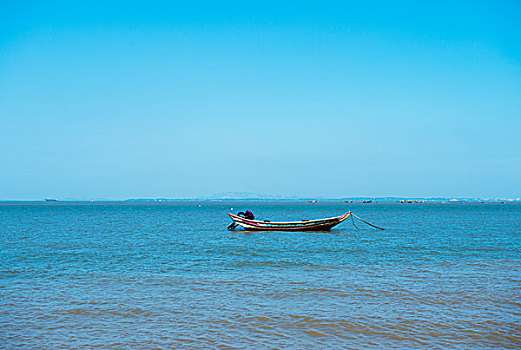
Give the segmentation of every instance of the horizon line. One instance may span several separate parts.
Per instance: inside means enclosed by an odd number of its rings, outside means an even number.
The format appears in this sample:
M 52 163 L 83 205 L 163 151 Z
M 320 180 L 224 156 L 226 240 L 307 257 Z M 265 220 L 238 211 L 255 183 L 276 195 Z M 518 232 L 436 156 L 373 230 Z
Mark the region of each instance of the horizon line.
M 234 198 L 230 197 L 214 198 L 209 197 L 189 198 L 168 198 L 164 197 L 148 198 L 131 198 L 119 199 L 97 198 L 65 198 L 63 199 L 50 197 L 41 199 L 0 199 L 0 202 L 147 202 L 202 201 L 212 201 L 216 202 L 221 201 L 311 201 L 360 201 L 365 200 L 384 201 L 407 200 L 442 201 L 448 201 L 453 200 L 462 201 L 521 201 L 520 197 L 468 197 L 450 196 L 452 197 L 441 196 L 437 197 L 431 196 L 424 197 L 420 196 L 358 196 L 354 197 L 333 197 L 329 198 L 325 197 L 244 197 Z

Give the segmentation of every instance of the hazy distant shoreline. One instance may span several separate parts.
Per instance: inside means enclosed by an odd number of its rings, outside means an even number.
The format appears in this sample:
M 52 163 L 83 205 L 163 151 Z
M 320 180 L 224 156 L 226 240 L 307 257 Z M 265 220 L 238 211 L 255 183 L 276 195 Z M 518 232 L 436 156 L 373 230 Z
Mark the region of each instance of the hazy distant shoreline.
M 418 196 L 414 197 L 398 196 L 345 196 L 333 198 L 322 196 L 313 197 L 307 195 L 303 196 L 293 195 L 278 195 L 250 192 L 232 191 L 216 193 L 212 195 L 188 198 L 176 198 L 158 197 L 152 198 L 142 197 L 138 197 L 122 199 L 114 199 L 99 197 L 82 197 L 78 198 L 70 197 L 54 197 L 50 196 L 40 199 L 26 200 L 10 199 L 0 200 L 0 202 L 44 202 L 48 203 L 59 202 L 157 202 L 221 202 L 225 201 L 229 202 L 238 201 L 281 202 L 349 202 L 353 203 L 362 202 L 367 202 L 365 204 L 372 202 L 435 202 L 521 202 L 521 198 L 515 196 L 494 198 L 488 197 L 460 197 L 456 196 L 452 197 Z
M 38 200 L 24 200 L 12 199 L 0 200 L 0 203 L 44 203 L 48 204 L 59 203 L 155 203 L 178 202 L 309 202 L 313 201 L 311 204 L 330 202 L 346 202 L 346 204 L 351 204 L 361 203 L 365 204 L 378 203 L 387 203 L 411 201 L 413 204 L 430 203 L 478 203 L 482 202 L 489 203 L 521 203 L 521 198 L 496 198 L 492 199 L 486 198 L 460 198 L 456 197 L 448 198 L 414 197 L 359 197 L 337 198 L 313 198 L 308 198 L 221 198 L 217 199 L 213 198 L 180 198 L 176 199 L 168 198 L 136 198 L 119 200 L 107 199 L 72 199 L 74 198 L 48 200 L 44 199 Z M 401 204 L 412 204 L 410 202 Z

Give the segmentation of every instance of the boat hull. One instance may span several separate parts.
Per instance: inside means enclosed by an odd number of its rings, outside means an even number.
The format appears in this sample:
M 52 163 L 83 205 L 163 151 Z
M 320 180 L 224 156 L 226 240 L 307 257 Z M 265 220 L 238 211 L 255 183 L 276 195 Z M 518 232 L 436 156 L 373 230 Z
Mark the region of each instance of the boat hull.
M 327 231 L 339 224 L 343 221 L 348 218 L 351 212 L 347 212 L 341 216 L 315 220 L 307 220 L 291 222 L 272 222 L 253 220 L 246 219 L 232 214 L 228 214 L 235 223 L 241 226 L 246 230 L 251 231 Z

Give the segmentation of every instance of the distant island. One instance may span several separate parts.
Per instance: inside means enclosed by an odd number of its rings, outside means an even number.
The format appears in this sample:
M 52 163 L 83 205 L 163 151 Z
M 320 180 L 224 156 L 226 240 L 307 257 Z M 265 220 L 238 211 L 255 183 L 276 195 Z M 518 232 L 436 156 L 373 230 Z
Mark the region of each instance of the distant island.
M 346 197 L 330 198 L 322 197 L 300 196 L 269 195 L 250 192 L 222 192 L 207 197 L 187 198 L 142 198 L 128 199 L 125 201 L 152 201 L 156 202 L 171 201 L 313 201 L 341 201 L 366 202 L 370 201 L 379 202 L 450 202 L 521 202 L 521 198 L 478 198 L 456 197 L 396 197 L 392 196 L 388 197 Z
M 32 200 L 0 199 L 0 202 L 46 202 L 50 204 L 58 202 L 127 202 L 176 202 L 185 201 L 189 202 L 216 201 L 306 201 L 310 203 L 325 202 L 333 202 L 342 201 L 348 203 L 366 203 L 389 202 L 414 203 L 437 202 L 457 203 L 472 202 L 507 202 L 512 203 L 521 202 L 521 198 L 496 198 L 474 197 L 400 197 L 396 196 L 378 197 L 365 196 L 347 197 L 295 196 L 273 195 L 250 192 L 222 192 L 207 196 L 182 198 L 155 197 L 157 198 L 139 198 L 117 199 L 94 197 L 78 197 L 54 198 L 50 197 L 37 200 Z

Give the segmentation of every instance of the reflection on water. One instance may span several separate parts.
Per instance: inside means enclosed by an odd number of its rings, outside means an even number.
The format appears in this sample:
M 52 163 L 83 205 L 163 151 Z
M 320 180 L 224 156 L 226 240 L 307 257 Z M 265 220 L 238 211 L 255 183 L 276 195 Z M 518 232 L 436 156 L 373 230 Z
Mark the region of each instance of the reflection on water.
M 242 348 L 246 347 L 307 348 L 351 347 L 514 348 L 521 347 L 521 204 L 421 204 L 267 203 L 186 203 L 132 204 L 127 203 L 0 205 L 0 336 L 7 348 L 118 348 Z M 328 233 L 304 232 L 228 232 L 229 219 L 225 214 L 230 207 L 253 210 L 259 219 L 299 220 L 333 216 L 351 210 L 363 218 L 388 228 L 381 232 L 357 223 L 358 231 L 348 220 Z

